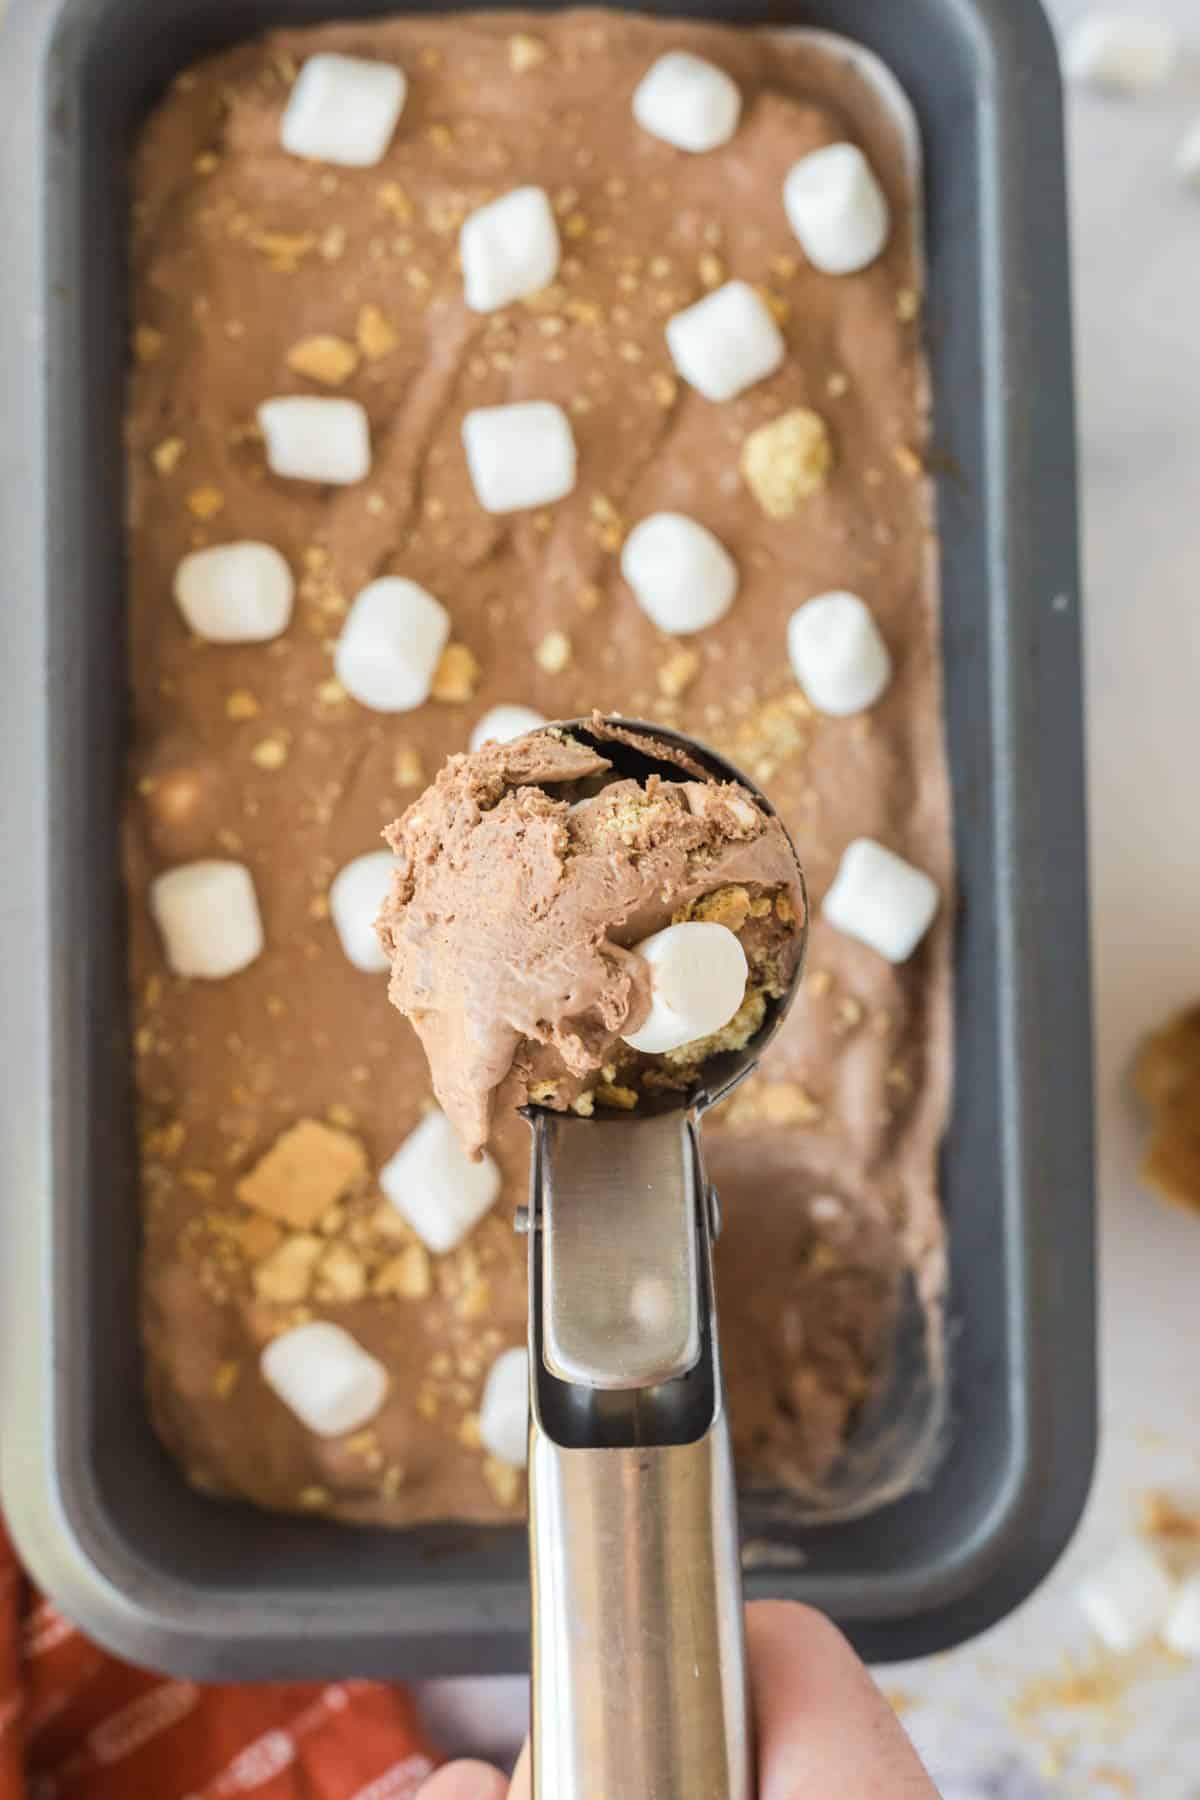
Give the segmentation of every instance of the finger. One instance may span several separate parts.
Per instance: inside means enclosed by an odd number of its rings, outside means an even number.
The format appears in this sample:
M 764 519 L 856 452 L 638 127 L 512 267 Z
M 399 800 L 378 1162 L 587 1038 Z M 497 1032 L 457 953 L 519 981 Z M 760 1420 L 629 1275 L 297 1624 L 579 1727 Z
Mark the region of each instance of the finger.
M 505 1800 L 509 1792 L 507 1781 L 496 1769 L 477 1761 L 458 1761 L 440 1769 L 419 1789 L 416 1800 Z
M 856 1800 L 937 1800 L 936 1792 L 897 1719 L 841 1632 L 820 1614 L 808 1608 L 780 1602 L 760 1602 L 747 1609 L 748 1647 L 758 1740 L 761 1800 L 795 1800 L 798 1795 L 854 1795 Z

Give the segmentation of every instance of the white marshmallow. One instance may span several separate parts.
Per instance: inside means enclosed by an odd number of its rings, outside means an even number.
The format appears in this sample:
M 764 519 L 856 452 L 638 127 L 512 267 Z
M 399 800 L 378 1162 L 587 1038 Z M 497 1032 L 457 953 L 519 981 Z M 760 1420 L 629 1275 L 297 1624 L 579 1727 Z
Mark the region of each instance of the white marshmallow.
M 354 966 L 366 972 L 384 972 L 389 965 L 375 932 L 375 922 L 390 888 L 397 860 L 390 852 L 382 850 L 363 854 L 344 865 L 334 877 L 329 890 L 330 915 L 345 955 Z
M 1164 84 L 1172 72 L 1178 51 L 1177 35 L 1165 21 L 1145 14 L 1116 12 L 1088 14 L 1071 29 L 1066 40 L 1063 58 L 1065 71 L 1071 82 L 1134 96 Z
M 361 1428 L 379 1411 L 388 1390 L 388 1371 L 342 1327 L 329 1321 L 311 1321 L 280 1334 L 264 1347 L 260 1359 L 260 1372 L 268 1385 L 309 1431 L 323 1438 L 337 1437 Z
M 1123 1654 L 1134 1650 L 1157 1633 L 1166 1620 L 1173 1593 L 1173 1583 L 1159 1554 L 1141 1538 L 1130 1538 L 1122 1543 L 1080 1583 L 1077 1596 L 1079 1606 L 1091 1628 L 1109 1650 Z
M 533 709 L 519 704 L 505 703 L 492 708 L 479 719 L 470 735 L 469 746 L 472 751 L 478 750 L 486 742 L 506 743 L 531 731 L 537 730 L 547 723 L 545 717 Z
M 733 279 L 667 321 L 666 332 L 668 348 L 679 375 L 708 399 L 717 402 L 727 401 L 775 371 L 785 358 L 785 342 L 767 307 L 749 284 Z
M 498 1459 L 515 1467 L 524 1467 L 527 1461 L 529 1418 L 529 1360 L 526 1348 L 512 1348 L 500 1354 L 491 1367 L 483 1390 L 479 1418 L 480 1438 L 484 1448 Z
M 174 595 L 188 627 L 199 637 L 218 643 L 264 642 L 284 632 L 291 617 L 294 588 L 292 573 L 284 557 L 273 547 L 264 543 L 244 541 L 210 547 L 187 554 L 177 566 L 174 581 Z
M 810 263 L 825 274 L 843 275 L 860 271 L 877 259 L 887 243 L 890 227 L 890 212 L 887 199 L 866 157 L 856 145 L 840 142 L 808 154 L 792 166 L 784 183 L 783 200 L 788 220 Z
M 296 156 L 353 167 L 366 167 L 378 163 L 385 154 L 405 102 L 407 87 L 405 75 L 397 66 L 328 52 L 307 58 L 293 86 L 281 122 L 281 141 L 284 149 Z
M 1200 1571 L 1196 1571 L 1182 1584 L 1172 1605 L 1162 1631 L 1163 1640 L 1168 1648 L 1178 1655 L 1193 1658 L 1200 1658 Z
M 660 57 L 644 75 L 633 96 L 633 113 L 638 124 L 646 131 L 677 148 L 696 153 L 710 151 L 728 142 L 736 132 L 741 110 L 741 91 L 726 71 L 690 53 L 675 50 Z
M 448 1118 L 436 1109 L 424 1117 L 380 1172 L 378 1185 L 431 1252 L 443 1254 L 457 1247 L 495 1203 L 501 1188 L 500 1170 L 486 1152 L 479 1161 L 471 1161 L 466 1155 Z
M 789 621 L 787 637 L 789 655 L 796 679 L 813 705 L 824 713 L 841 718 L 872 706 L 888 688 L 892 672 L 891 656 L 868 607 L 859 597 L 847 592 L 836 591 L 815 597 L 794 611 Z
M 938 887 L 928 875 L 876 841 L 863 838 L 850 843 L 843 854 L 836 876 L 823 901 L 822 912 L 835 928 L 864 943 L 895 964 L 908 960 L 930 926 L 939 905 Z
M 465 416 L 461 430 L 472 484 L 479 502 L 488 513 L 501 514 L 550 504 L 567 496 L 576 484 L 576 449 L 570 423 L 563 409 L 554 403 L 535 401 L 476 409 Z
M 437 666 L 450 632 L 451 618 L 441 603 L 410 579 L 388 576 L 369 583 L 355 598 L 338 639 L 333 662 L 338 680 L 361 704 L 373 710 L 391 713 L 413 710 L 427 701 Z
M 284 396 L 265 401 L 257 408 L 257 419 L 264 436 L 268 466 L 278 476 L 347 486 L 364 479 L 372 467 L 368 418 L 363 406 L 354 400 L 312 396 Z
M 697 632 L 714 624 L 728 612 L 738 589 L 738 569 L 720 541 L 700 523 L 678 513 L 657 513 L 642 519 L 627 538 L 621 552 L 621 569 L 640 606 L 661 630 L 674 634 Z
M 555 219 L 547 194 L 541 187 L 521 186 L 473 212 L 465 221 L 459 234 L 466 303 L 474 312 L 492 312 L 547 287 L 555 278 L 562 253 Z
M 201 860 L 175 867 L 153 879 L 149 892 L 149 906 L 163 939 L 168 965 L 178 975 L 213 980 L 231 976 L 253 963 L 263 948 L 264 938 L 254 884 L 248 869 L 240 863 L 220 860 Z
M 1177 153 L 1176 164 L 1179 175 L 1185 183 L 1200 190 L 1200 120 L 1199 118 L 1185 136 Z
M 672 1051 L 720 1030 L 737 1012 L 744 998 L 748 969 L 745 953 L 736 935 L 722 924 L 692 921 L 668 926 L 633 947 L 649 966 L 651 986 L 650 1010 L 643 1024 L 633 1033 L 623 1035 L 623 1041 L 636 1050 L 654 1055 Z

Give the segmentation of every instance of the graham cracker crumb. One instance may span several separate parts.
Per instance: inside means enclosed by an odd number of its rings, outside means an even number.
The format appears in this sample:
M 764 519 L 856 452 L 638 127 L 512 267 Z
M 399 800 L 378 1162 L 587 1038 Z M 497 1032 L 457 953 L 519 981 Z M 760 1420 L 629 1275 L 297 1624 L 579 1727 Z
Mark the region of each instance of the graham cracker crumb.
M 316 334 L 300 340 L 289 349 L 286 360 L 289 368 L 294 372 L 329 386 L 340 386 L 358 369 L 359 351 L 353 344 L 335 335 Z
M 346 1246 L 336 1242 L 329 1246 L 321 1260 L 317 1273 L 315 1296 L 320 1301 L 348 1302 L 361 1298 L 366 1291 L 367 1281 L 366 1269 L 360 1259 Z
M 547 53 L 544 42 L 530 34 L 516 33 L 509 38 L 508 57 L 510 70 L 516 74 L 523 74 L 539 67 L 545 62 Z
M 481 671 L 477 660 L 466 644 L 450 643 L 443 652 L 434 675 L 431 690 L 432 699 L 444 702 L 463 702 L 472 698 L 477 688 Z
M 377 190 L 377 202 L 397 223 L 406 224 L 412 222 L 413 212 L 412 206 L 402 186 L 394 180 L 382 183 Z
M 359 350 L 368 361 L 379 360 L 395 350 L 399 342 L 398 333 L 380 307 L 372 303 L 366 303 L 359 310 L 356 326 L 356 337 Z
M 244 689 L 238 689 L 230 692 L 225 701 L 226 718 L 235 722 L 251 720 L 259 716 L 260 710 L 259 704 L 253 693 Z
M 639 1095 L 634 1088 L 605 1081 L 598 1084 L 594 1091 L 595 1100 L 602 1105 L 621 1110 L 630 1111 L 636 1109 L 639 1103 Z
M 266 771 L 276 771 L 284 766 L 288 758 L 288 750 L 286 742 L 281 737 L 270 737 L 263 740 L 251 750 L 251 759 L 256 766 Z
M 847 376 L 841 372 L 833 372 L 828 378 L 826 384 L 826 393 L 833 398 L 841 398 L 848 392 L 850 384 Z
M 736 933 L 741 931 L 751 913 L 751 900 L 747 889 L 736 884 L 714 890 L 682 911 L 684 916 L 695 921 L 717 923 Z
M 253 1269 L 252 1278 L 255 1294 L 262 1300 L 280 1304 L 289 1304 L 307 1299 L 317 1264 L 325 1248 L 323 1241 L 315 1235 L 299 1234 L 285 1239 L 280 1246 Z
M 313 1119 L 304 1119 L 281 1135 L 248 1175 L 236 1184 L 237 1198 L 245 1205 L 290 1227 L 305 1230 L 315 1226 L 327 1209 L 366 1180 L 369 1165 L 364 1147 L 347 1133 Z
M 572 648 L 569 637 L 562 630 L 550 630 L 544 637 L 535 650 L 535 659 L 543 670 L 551 674 L 557 674 L 563 672 L 571 662 Z
M 175 436 L 163 440 L 151 450 L 151 462 L 156 472 L 162 477 L 166 477 L 173 473 L 185 452 L 185 444 L 183 439 Z
M 1146 1534 L 1188 1541 L 1200 1541 L 1200 1510 L 1189 1510 L 1182 1507 L 1161 1491 L 1150 1491 L 1143 1496 L 1141 1504 L 1141 1529 Z
M 710 251 L 701 255 L 698 264 L 698 271 L 701 282 L 707 289 L 719 287 L 725 279 L 725 267 L 720 257 Z
M 670 655 L 657 671 L 657 680 L 660 693 L 673 699 L 681 697 L 694 680 L 701 667 L 701 657 L 698 651 L 690 647 L 681 647 Z
M 403 787 L 423 786 L 424 782 L 423 765 L 418 751 L 410 747 L 401 747 L 396 751 L 393 767 L 393 775 L 398 786 Z
M 580 1093 L 570 1104 L 570 1110 L 578 1116 L 583 1117 L 593 1117 L 595 1105 L 595 1094 L 589 1090 Z
M 918 479 L 924 472 L 924 463 L 921 457 L 911 446 L 900 444 L 893 447 L 892 456 L 901 473 L 910 479 Z
M 140 324 L 135 327 L 133 334 L 133 350 L 136 361 L 140 364 L 147 365 L 157 360 L 161 353 L 165 340 L 162 333 L 148 325 Z
M 905 287 L 897 291 L 896 298 L 896 316 L 901 323 L 912 323 L 917 317 L 920 310 L 920 296 L 914 288 Z
M 795 408 L 753 431 L 744 442 L 740 464 L 742 475 L 765 514 L 774 520 L 794 517 L 802 500 L 812 497 L 826 485 L 833 462 L 833 451 L 825 421 L 809 408 Z
M 220 489 L 211 485 L 204 485 L 191 491 L 187 497 L 187 506 L 195 517 L 206 521 L 216 516 L 224 509 L 225 497 Z
M 677 383 L 674 378 L 660 370 L 651 376 L 651 388 L 656 403 L 664 410 L 668 410 L 674 405 L 678 391 Z
M 213 1392 L 216 1397 L 223 1400 L 231 1396 L 240 1378 L 241 1366 L 238 1361 L 227 1361 L 220 1364 L 215 1372 L 213 1380 Z
M 373 1293 L 379 1296 L 395 1295 L 407 1299 L 424 1299 L 432 1292 L 432 1275 L 429 1255 L 422 1244 L 411 1244 L 383 1264 L 373 1278 L 371 1285 Z
M 238 1221 L 232 1230 L 232 1236 L 249 1262 L 258 1262 L 271 1253 L 280 1243 L 282 1235 L 280 1226 L 270 1219 L 258 1215 Z
M 464 1415 L 458 1427 L 457 1436 L 460 1443 L 465 1447 L 471 1449 L 481 1448 L 480 1421 L 479 1413 L 473 1412 Z
M 492 1456 L 484 1458 L 483 1471 L 485 1480 L 493 1496 L 501 1506 L 510 1507 L 516 1503 L 520 1489 L 520 1471 Z

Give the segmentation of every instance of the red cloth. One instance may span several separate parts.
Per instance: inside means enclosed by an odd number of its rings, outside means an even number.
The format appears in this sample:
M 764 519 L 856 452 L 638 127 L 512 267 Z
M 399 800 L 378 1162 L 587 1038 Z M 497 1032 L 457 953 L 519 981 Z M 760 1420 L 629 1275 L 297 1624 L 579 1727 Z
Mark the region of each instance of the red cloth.
M 0 1800 L 230 1800 L 245 1794 L 260 1800 L 411 1800 L 435 1764 L 404 1688 L 366 1680 L 319 1684 L 205 1685 L 158 1676 L 128 1665 L 94 1647 L 24 1576 L 0 1521 Z

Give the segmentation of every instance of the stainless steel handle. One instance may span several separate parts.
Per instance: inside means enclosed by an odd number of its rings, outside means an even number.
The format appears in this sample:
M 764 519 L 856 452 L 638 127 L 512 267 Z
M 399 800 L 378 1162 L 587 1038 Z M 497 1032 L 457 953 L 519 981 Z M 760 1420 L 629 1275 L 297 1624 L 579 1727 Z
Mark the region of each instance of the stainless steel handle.
M 533 1605 L 532 1747 L 534 1800 L 752 1800 L 753 1784 L 735 1495 L 729 1432 L 723 1405 L 709 1433 L 698 1443 L 649 1448 L 563 1450 L 533 1424 L 530 1463 L 530 1526 Z

